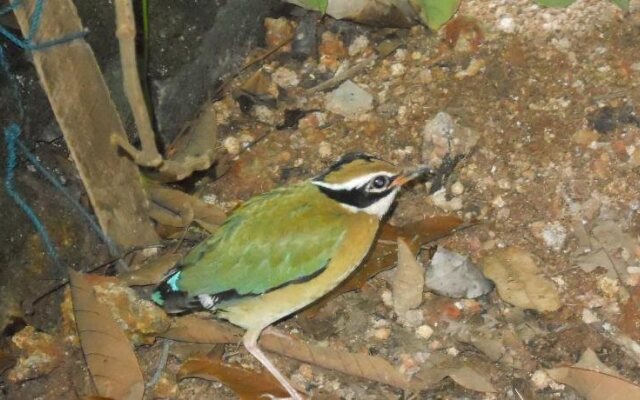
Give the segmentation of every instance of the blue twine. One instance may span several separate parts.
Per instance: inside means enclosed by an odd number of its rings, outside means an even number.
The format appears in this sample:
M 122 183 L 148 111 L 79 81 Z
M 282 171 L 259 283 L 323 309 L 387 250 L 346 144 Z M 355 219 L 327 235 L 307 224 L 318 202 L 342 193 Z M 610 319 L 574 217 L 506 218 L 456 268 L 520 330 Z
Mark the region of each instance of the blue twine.
M 30 206 L 19 194 L 16 190 L 13 183 L 14 173 L 17 163 L 16 142 L 20 133 L 20 128 L 16 123 L 11 123 L 8 128 L 4 129 L 5 138 L 7 150 L 7 157 L 5 179 L 5 189 L 9 195 L 28 217 L 41 238 L 45 247 L 46 252 L 54 261 L 57 267 L 62 270 L 64 266 L 53 243 L 52 242 L 44 225 Z
M 19 139 L 21 130 L 19 124 L 11 123 L 4 131 L 7 153 L 5 180 L 5 189 L 9 195 L 28 217 L 42 240 L 47 254 L 52 258 L 59 269 L 63 269 L 64 265 L 44 225 L 33 210 L 17 191 L 14 185 L 14 177 L 17 164 L 17 153 L 18 149 L 34 166 L 73 206 L 84 218 L 91 227 L 107 245 L 111 255 L 116 256 L 119 252 L 115 245 L 99 226 L 94 219 L 63 186 L 61 182 L 42 165 L 39 161 Z M 33 42 L 40 26 L 43 9 L 43 0 L 36 0 L 34 11 L 30 17 L 29 32 L 25 39 L 21 39 L 11 33 L 0 25 L 0 34 L 18 47 L 27 51 L 41 50 L 74 40 L 87 35 L 87 30 L 70 34 L 60 38 L 37 44 Z M 3 50 L 0 45 L 0 71 L 6 75 L 9 79 L 21 120 L 25 114 L 15 77 L 11 74 L 9 66 Z M 0 8 L 0 16 L 13 10 L 21 4 L 21 0 L 13 0 L 7 6 Z

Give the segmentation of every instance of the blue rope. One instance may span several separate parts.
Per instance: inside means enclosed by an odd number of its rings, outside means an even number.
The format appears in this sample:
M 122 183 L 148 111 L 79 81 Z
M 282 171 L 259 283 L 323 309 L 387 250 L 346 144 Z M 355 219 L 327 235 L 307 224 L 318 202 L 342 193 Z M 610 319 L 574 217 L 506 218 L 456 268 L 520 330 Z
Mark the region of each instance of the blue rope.
M 7 157 L 5 179 L 5 189 L 9 195 L 28 217 L 38 233 L 42 240 L 48 255 L 52 258 L 59 269 L 63 270 L 64 266 L 53 243 L 52 242 L 44 225 L 30 206 L 19 194 L 16 190 L 13 182 L 15 169 L 17 164 L 16 144 L 20 131 L 20 127 L 16 123 L 11 123 L 8 128 L 4 129 L 5 138 L 7 150 Z
M 57 267 L 63 270 L 64 265 L 44 225 L 30 206 L 20 195 L 14 185 L 14 177 L 17 164 L 17 150 L 19 150 L 52 185 L 65 196 L 65 197 L 89 224 L 89 225 L 107 245 L 110 253 L 115 256 L 120 253 L 112 241 L 102 230 L 92 217 L 64 187 L 60 181 L 42 165 L 39 161 L 19 139 L 21 130 L 19 125 L 15 123 L 10 123 L 9 127 L 4 129 L 7 157 L 5 179 L 5 189 L 9 195 L 28 217 L 42 240 L 47 253 L 54 261 Z M 40 26 L 43 9 L 43 0 L 36 0 L 34 11 L 30 17 L 29 32 L 25 39 L 19 38 L 0 25 L 0 34 L 18 47 L 27 51 L 33 51 L 45 49 L 83 37 L 87 34 L 87 30 L 70 34 L 63 37 L 36 44 L 33 41 Z M 16 80 L 10 71 L 9 64 L 0 45 L 0 71 L 6 75 L 9 79 L 20 117 L 23 120 L 24 110 Z M 20 0 L 13 0 L 7 6 L 0 8 L 0 15 L 6 14 L 22 4 Z

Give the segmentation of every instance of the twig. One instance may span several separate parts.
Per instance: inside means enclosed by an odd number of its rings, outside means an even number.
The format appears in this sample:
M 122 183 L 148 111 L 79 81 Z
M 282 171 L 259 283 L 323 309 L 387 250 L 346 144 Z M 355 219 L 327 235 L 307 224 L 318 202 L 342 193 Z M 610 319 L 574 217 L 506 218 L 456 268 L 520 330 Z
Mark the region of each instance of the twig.
M 112 136 L 111 140 L 119 145 L 132 156 L 137 164 L 149 167 L 156 167 L 162 164 L 163 160 L 157 149 L 154 132 L 151 123 L 140 82 L 137 66 L 135 47 L 135 37 L 136 31 L 132 4 L 131 0 L 115 0 L 116 16 L 116 34 L 118 38 L 123 76 L 123 82 L 124 90 L 133 114 L 141 144 L 141 150 L 137 150 L 132 146 L 122 136 Z
M 150 388 L 156 385 L 156 384 L 160 379 L 165 368 L 168 358 L 170 348 L 171 340 L 169 339 L 163 339 L 162 347 L 162 351 L 155 371 L 153 375 L 150 380 L 145 384 L 146 388 Z
M 375 54 L 366 58 L 358 63 L 352 67 L 317 85 L 311 88 L 307 89 L 306 94 L 312 94 L 328 89 L 332 88 L 338 85 L 344 81 L 356 75 L 363 70 L 371 65 L 377 58 Z
M 48 296 L 54 293 L 68 284 L 69 280 L 65 278 L 61 282 L 50 288 L 30 301 L 28 300 L 23 301 L 22 306 L 25 315 L 32 315 L 36 304 Z M 165 247 L 162 243 L 155 245 L 133 247 L 120 255 L 88 269 L 83 273 L 90 273 L 119 261 L 125 257 L 135 252 L 151 248 Z

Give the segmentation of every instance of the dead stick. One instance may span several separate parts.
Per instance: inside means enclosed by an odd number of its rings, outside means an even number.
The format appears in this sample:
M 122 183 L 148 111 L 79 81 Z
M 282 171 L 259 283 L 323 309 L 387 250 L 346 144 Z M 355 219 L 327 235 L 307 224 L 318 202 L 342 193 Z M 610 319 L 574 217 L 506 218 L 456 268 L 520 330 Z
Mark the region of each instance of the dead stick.
M 118 144 L 134 158 L 137 164 L 150 167 L 159 166 L 162 162 L 162 158 L 157 149 L 155 138 L 138 73 L 135 49 L 135 37 L 136 31 L 131 0 L 115 0 L 116 16 L 116 33 L 119 43 L 124 90 L 133 114 L 141 143 L 142 151 L 137 151 L 131 146 L 124 145 L 122 137 L 115 137 L 115 142 Z

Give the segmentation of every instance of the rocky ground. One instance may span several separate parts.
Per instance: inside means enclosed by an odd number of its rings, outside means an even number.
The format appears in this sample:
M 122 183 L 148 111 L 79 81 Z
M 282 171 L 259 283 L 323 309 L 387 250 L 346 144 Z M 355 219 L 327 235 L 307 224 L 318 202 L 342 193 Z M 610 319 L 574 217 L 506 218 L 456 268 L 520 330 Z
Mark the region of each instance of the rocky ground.
M 437 167 L 446 153 L 465 155 L 437 192 L 420 183 L 401 194 L 390 222 L 401 225 L 433 215 L 454 214 L 473 225 L 439 241 L 438 245 L 466 256 L 488 275 L 487 268 L 501 253 L 533 260 L 535 279 L 516 272 L 504 280 L 523 284 L 516 291 L 538 294 L 527 283 L 540 281 L 554 301 L 525 306 L 508 296 L 508 284 L 497 278 L 497 290 L 475 299 L 458 299 L 425 292 L 414 321 L 407 321 L 394 309 L 393 271 L 380 274 L 360 290 L 334 298 L 314 315 L 293 316 L 278 327 L 326 347 L 383 356 L 410 378 L 423 367 L 456 368 L 470 366 L 494 386 L 496 393 L 475 391 L 448 378 L 417 394 L 280 357 L 276 361 L 297 386 L 317 398 L 376 399 L 414 398 L 437 399 L 571 399 L 592 398 L 589 391 L 551 379 L 549 369 L 575 364 L 589 348 L 605 365 L 631 381 L 640 384 L 640 219 L 639 214 L 640 122 L 640 8 L 636 1 L 626 15 L 607 1 L 581 0 L 566 9 L 543 9 L 529 1 L 463 1 L 457 20 L 437 35 L 420 26 L 407 30 L 369 28 L 324 19 L 317 27 L 318 42 L 297 41 L 241 72 L 215 106 L 222 150 L 233 158 L 230 171 L 217 180 L 208 175 L 183 187 L 227 211 L 256 194 L 313 176 L 347 151 L 362 150 L 407 167 L 426 163 Z M 5 325 L 3 352 L 23 357 L 37 347 L 45 355 L 28 366 L 5 368 L 2 386 L 7 398 L 71 398 L 82 395 L 89 376 L 70 323 L 58 324 L 60 296 L 50 299 L 28 319 L 15 310 L 14 324 Z M 218 383 L 196 379 L 174 380 L 183 358 L 179 345 L 172 346 L 161 384 L 146 397 L 234 399 L 234 393 Z M 267 48 L 294 32 L 309 28 L 295 15 L 265 21 Z M 163 348 L 146 333 L 139 338 L 137 354 L 146 377 L 153 375 Z M 239 346 L 226 346 L 224 360 L 257 369 L 259 365 Z M 153 332 L 164 329 L 165 317 L 141 306 L 132 314 L 149 317 Z M 344 73 L 349 76 L 320 91 L 316 86 Z M 29 257 L 42 257 L 34 238 Z M 428 250 L 418 259 L 428 265 Z M 43 261 L 25 259 L 25 263 L 42 265 Z

